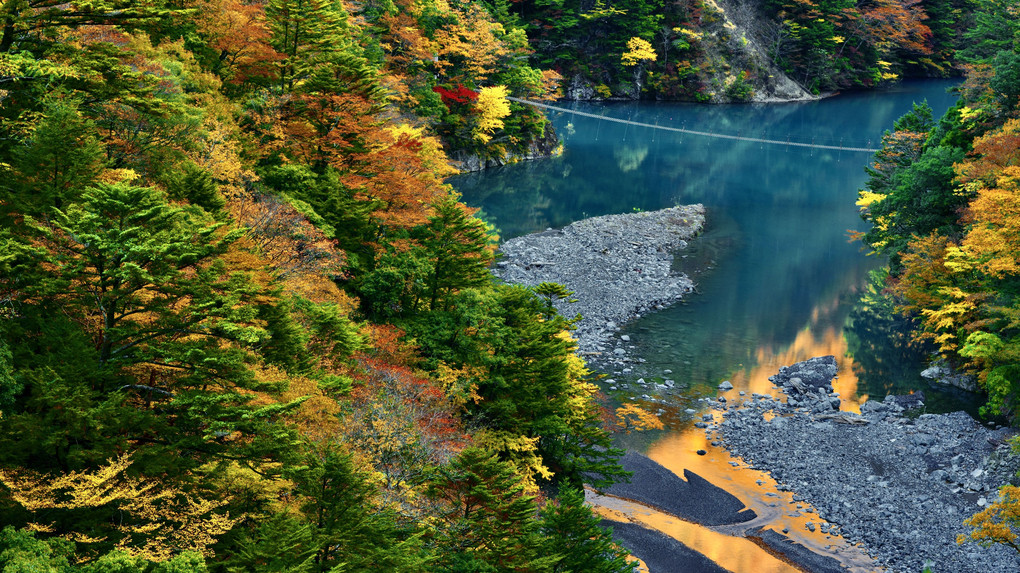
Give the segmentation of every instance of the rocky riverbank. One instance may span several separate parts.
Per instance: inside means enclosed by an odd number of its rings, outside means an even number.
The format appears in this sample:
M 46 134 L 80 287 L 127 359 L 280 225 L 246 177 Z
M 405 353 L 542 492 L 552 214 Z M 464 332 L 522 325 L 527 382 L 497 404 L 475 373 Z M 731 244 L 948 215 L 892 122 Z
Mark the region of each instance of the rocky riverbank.
M 622 324 L 652 310 L 663 308 L 679 300 L 695 288 L 689 277 L 672 271 L 673 252 L 685 248 L 688 241 L 700 232 L 704 224 L 704 208 L 700 205 L 674 207 L 657 211 L 595 217 L 576 222 L 562 229 L 533 234 L 509 240 L 501 246 L 502 257 L 495 272 L 503 281 L 534 286 L 543 282 L 561 283 L 573 292 L 576 302 L 557 301 L 557 309 L 566 316 L 582 315 L 574 334 L 578 341 L 579 351 L 586 359 L 600 365 L 622 365 L 627 359 L 626 341 L 612 337 Z
M 839 410 L 840 397 L 833 393 L 831 383 L 837 371 L 835 358 L 829 355 L 782 368 L 771 380 L 779 389 L 780 398 L 763 395 L 721 397 L 709 405 L 723 414 L 721 424 L 707 424 L 707 433 L 756 468 L 767 471 L 786 489 L 796 492 L 794 499 L 816 507 L 820 521 L 806 524 L 826 532 L 837 532 L 853 543 L 858 543 L 890 571 L 919 572 L 928 564 L 934 572 L 983 573 L 994 571 L 1020 571 L 1020 554 L 1004 547 L 982 548 L 973 544 L 957 545 L 956 536 L 969 531 L 962 521 L 996 499 L 996 489 L 1016 473 L 1016 458 L 1008 454 L 1009 429 L 987 429 L 962 412 L 947 414 L 915 414 L 924 406 L 920 396 L 890 397 L 881 402 L 869 401 L 862 405 L 860 415 Z

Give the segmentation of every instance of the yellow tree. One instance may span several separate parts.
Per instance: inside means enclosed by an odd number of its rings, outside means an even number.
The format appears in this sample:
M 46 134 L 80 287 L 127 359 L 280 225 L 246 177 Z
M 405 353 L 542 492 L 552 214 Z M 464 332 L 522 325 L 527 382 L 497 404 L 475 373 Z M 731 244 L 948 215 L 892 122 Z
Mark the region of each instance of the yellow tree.
M 968 541 L 977 542 L 983 546 L 990 546 L 994 544 L 1002 544 L 1012 548 L 1020 553 L 1020 543 L 1018 543 L 1018 531 L 1020 531 L 1020 487 L 1008 485 L 1000 489 L 1000 499 L 963 522 L 974 529 L 968 534 L 960 534 L 956 542 L 961 544 Z
M 621 57 L 623 65 L 630 67 L 638 64 L 643 61 L 655 61 L 657 57 L 656 53 L 649 42 L 639 37 L 632 37 L 627 43 L 627 50 Z
M 446 16 L 455 22 L 435 30 L 433 39 L 438 49 L 435 65 L 450 81 L 462 81 L 469 78 L 476 82 L 484 81 L 496 70 L 501 57 L 507 50 L 501 39 L 506 33 L 502 25 L 493 21 L 484 7 L 478 3 L 465 3 L 462 11 L 448 8 Z
M 474 107 L 477 116 L 475 128 L 473 132 L 474 138 L 483 143 L 487 143 L 492 139 L 491 135 L 497 130 L 503 128 L 503 119 L 511 114 L 508 99 L 508 89 L 504 86 L 492 86 L 483 88 L 479 91 L 479 95 Z
M 154 561 L 165 561 L 184 551 L 197 551 L 207 555 L 213 555 L 209 547 L 241 520 L 242 516 L 233 517 L 218 510 L 229 502 L 225 500 L 208 500 L 154 480 L 131 477 L 125 474 L 132 462 L 131 455 L 123 455 L 94 471 L 77 471 L 55 475 L 40 474 L 26 470 L 0 470 L 0 481 L 10 492 L 11 498 L 34 517 L 28 528 L 41 532 L 55 534 L 84 546 L 105 549 L 112 547 Z

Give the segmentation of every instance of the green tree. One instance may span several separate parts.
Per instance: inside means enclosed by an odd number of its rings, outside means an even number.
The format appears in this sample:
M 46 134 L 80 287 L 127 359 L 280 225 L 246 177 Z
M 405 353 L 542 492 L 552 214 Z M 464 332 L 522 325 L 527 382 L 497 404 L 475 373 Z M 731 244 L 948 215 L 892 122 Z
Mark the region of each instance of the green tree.
M 40 448 L 66 468 L 112 455 L 108 450 L 133 439 L 154 449 L 146 462 L 182 473 L 190 468 L 183 458 L 159 456 L 157 451 L 185 452 L 196 466 L 229 451 L 242 458 L 270 456 L 287 450 L 290 440 L 274 421 L 289 405 L 249 407 L 254 391 L 276 390 L 261 385 L 249 371 L 250 347 L 268 336 L 258 319 L 256 300 L 271 301 L 273 293 L 251 279 L 249 269 L 229 269 L 222 256 L 241 232 L 228 231 L 199 209 L 174 207 L 155 189 L 118 184 L 97 186 L 83 193 L 82 202 L 55 211 L 47 224 L 27 217 L 24 234 L 32 243 L 7 243 L 7 253 L 22 260 L 0 278 L 5 290 L 14 293 L 15 311 L 5 324 L 5 334 L 34 340 L 38 352 L 15 352 L 15 367 L 30 388 L 4 425 L 29 429 L 41 442 L 24 444 L 15 449 Z M 84 433 L 96 439 L 91 444 L 73 438 L 83 420 L 96 424 Z M 55 364 L 66 348 L 81 350 L 67 365 Z M 221 440 L 235 432 L 250 436 L 250 440 Z M 71 406 L 68 410 L 50 410 L 61 403 Z
M 568 335 L 570 323 L 552 309 L 529 288 L 521 286 L 498 285 L 492 290 L 467 289 L 451 299 L 448 311 L 434 311 L 408 324 L 409 331 L 421 345 L 428 358 L 460 368 L 466 366 L 479 373 L 472 381 L 473 394 L 477 399 L 466 404 L 466 418 L 489 431 L 478 439 L 507 460 L 513 460 L 531 479 L 564 480 L 577 484 L 584 482 L 604 487 L 627 475 L 616 461 L 621 451 L 612 447 L 607 433 L 602 429 L 594 399 L 596 389 L 584 380 L 587 372 L 579 358 L 573 352 L 575 345 Z
M 294 573 L 311 573 L 317 570 L 315 559 L 316 546 L 313 539 L 312 526 L 307 522 L 287 513 L 278 512 L 261 519 L 255 528 L 240 539 L 234 552 L 225 559 L 226 569 L 232 573 L 256 573 L 286 571 Z
M 59 538 L 48 540 L 37 539 L 34 533 L 26 530 L 19 530 L 7 525 L 0 532 L 0 570 L 12 573 L 29 573 L 40 572 L 67 573 L 76 570 L 71 564 L 74 553 L 74 543 Z
M 373 499 L 377 490 L 367 474 L 356 467 L 350 454 L 341 451 L 338 444 L 324 444 L 307 449 L 303 465 L 295 468 L 289 472 L 300 500 L 300 509 L 310 527 L 310 546 L 313 550 L 314 571 L 371 571 L 384 570 L 413 572 L 426 570 L 426 560 L 418 538 L 409 532 L 401 531 L 391 510 L 375 506 Z M 279 540 L 266 540 L 275 543 Z
M 453 195 L 447 195 L 434 206 L 435 212 L 428 224 L 421 227 L 412 234 L 421 244 L 427 257 L 431 263 L 431 273 L 427 280 L 425 297 L 429 299 L 428 308 L 433 310 L 441 306 L 448 307 L 448 297 L 454 290 L 484 286 L 492 280 L 488 270 L 494 258 L 492 248 L 493 236 L 483 221 L 473 217 L 471 212 Z
M 290 92 L 301 82 L 306 79 L 334 53 L 352 47 L 348 26 L 348 15 L 340 3 L 327 0 L 271 0 L 266 7 L 266 14 L 272 34 L 270 43 L 284 58 L 279 64 L 279 89 L 283 92 Z
M 105 164 L 104 150 L 99 143 L 94 123 L 81 116 L 76 101 L 54 97 L 47 101 L 42 110 L 43 118 L 36 126 L 30 138 L 22 145 L 14 149 L 11 164 L 14 172 L 4 185 L 13 198 L 12 206 L 23 214 L 42 214 L 51 207 L 61 208 L 69 201 L 75 201 L 85 188 L 93 182 Z
M 863 236 L 864 242 L 877 252 L 890 256 L 893 273 L 898 274 L 900 254 L 914 235 L 924 236 L 934 232 L 949 236 L 958 236 L 962 230 L 958 215 L 968 200 L 968 196 L 958 191 L 954 181 L 955 176 L 954 165 L 964 159 L 965 151 L 951 144 L 943 145 L 928 136 L 935 128 L 931 108 L 923 102 L 895 122 L 894 131 L 883 136 L 883 148 L 877 153 L 874 165 L 866 170 L 870 176 L 865 190 L 861 191 L 858 205 L 862 207 L 862 217 L 874 224 Z
M 1008 114 L 1020 107 L 1020 54 L 1015 50 L 1002 50 L 992 58 L 991 63 L 994 74 L 989 80 L 989 88 L 998 106 Z
M 475 571 L 549 571 L 562 556 L 543 552 L 543 539 L 539 531 L 535 498 L 526 494 L 513 465 L 498 460 L 494 453 L 477 448 L 468 448 L 452 461 L 448 467 L 440 468 L 429 484 L 428 495 L 446 505 L 443 517 L 447 525 L 442 543 L 456 554 L 466 554 L 489 567 L 473 566 Z M 449 571 L 466 570 L 455 566 L 454 556 L 442 550 L 441 570 Z
M 1018 17 L 1016 4 L 1008 0 L 976 0 L 976 8 L 971 16 L 972 22 L 963 33 L 963 40 L 957 54 L 962 60 L 972 63 L 982 63 L 988 61 L 1001 52 L 1014 50 L 1020 40 L 1020 21 Z
M 547 538 L 546 545 L 549 554 L 562 556 L 553 570 L 557 572 L 632 573 L 636 566 L 627 559 L 629 553 L 612 541 L 612 530 L 600 526 L 601 520 L 585 502 L 582 489 L 561 488 L 555 502 L 548 503 L 541 513 L 540 530 Z

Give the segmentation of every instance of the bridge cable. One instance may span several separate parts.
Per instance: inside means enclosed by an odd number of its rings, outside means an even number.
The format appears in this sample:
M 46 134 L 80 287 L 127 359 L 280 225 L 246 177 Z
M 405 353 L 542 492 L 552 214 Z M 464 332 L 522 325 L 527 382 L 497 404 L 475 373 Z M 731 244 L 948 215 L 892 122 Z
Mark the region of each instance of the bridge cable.
M 686 129 L 645 123 L 599 115 L 508 96 L 507 99 L 515 102 L 540 108 L 618 123 L 694 135 L 724 139 L 753 142 L 758 143 L 840 151 L 861 152 L 875 153 L 881 150 L 864 147 L 842 146 L 808 143 L 761 138 L 756 138 Z

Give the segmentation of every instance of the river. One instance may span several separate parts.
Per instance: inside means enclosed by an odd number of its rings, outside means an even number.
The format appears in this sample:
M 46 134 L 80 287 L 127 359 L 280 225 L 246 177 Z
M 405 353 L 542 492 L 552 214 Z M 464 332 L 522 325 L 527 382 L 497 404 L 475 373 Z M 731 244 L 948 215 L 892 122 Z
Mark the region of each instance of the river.
M 768 515 L 773 528 L 789 527 L 794 538 L 811 547 L 837 554 L 844 550 L 844 563 L 868 569 L 836 540 L 808 534 L 783 508 L 789 494 L 756 485 L 765 478 L 739 464 L 734 469 L 726 452 L 712 447 L 702 431 L 693 429 L 689 408 L 700 411 L 698 398 L 716 395 L 719 382 L 729 379 L 737 391 L 770 393 L 769 378 L 779 367 L 817 355 L 835 354 L 841 362 L 837 388 L 850 410 L 866 399 L 924 389 L 930 412 L 972 408 L 966 396 L 933 389 L 918 375 L 924 356 L 904 343 L 903 328 L 866 298 L 869 272 L 882 264 L 848 239 L 849 231 L 864 228 L 853 202 L 864 183 L 871 153 L 718 139 L 606 121 L 560 112 L 546 112 L 564 142 L 563 155 L 452 178 L 449 182 L 500 231 L 502 239 L 562 226 L 586 217 L 702 202 L 708 214 L 705 233 L 677 258 L 677 267 L 694 278 L 699 290 L 682 303 L 624 326 L 634 354 L 647 360 L 629 372 L 607 372 L 621 383 L 641 377 L 674 379 L 687 390 L 666 404 L 657 404 L 668 430 L 620 435 L 619 444 L 642 452 L 678 474 L 687 468 L 732 492 L 760 515 Z M 576 110 L 648 124 L 746 137 L 848 147 L 879 148 L 882 134 L 916 102 L 927 101 L 937 118 L 955 101 L 950 81 L 909 81 L 881 91 L 851 93 L 811 102 L 714 106 L 673 103 L 568 104 Z M 604 516 L 619 520 L 619 513 L 678 538 L 655 512 L 619 501 L 600 503 Z M 700 530 L 701 553 L 738 554 L 757 564 L 764 556 L 736 549 L 734 543 Z M 732 572 L 756 570 L 736 565 L 715 561 Z M 693 456 L 696 449 L 708 449 L 708 456 Z

